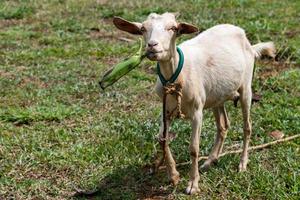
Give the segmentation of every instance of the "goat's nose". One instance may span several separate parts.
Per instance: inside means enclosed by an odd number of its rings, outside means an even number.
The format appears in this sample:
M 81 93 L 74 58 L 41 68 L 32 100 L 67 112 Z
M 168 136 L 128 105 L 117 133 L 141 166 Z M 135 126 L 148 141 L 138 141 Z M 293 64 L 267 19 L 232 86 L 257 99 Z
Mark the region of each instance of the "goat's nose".
M 153 47 L 159 44 L 158 43 L 158 42 L 154 40 L 150 40 L 148 43 L 148 47 Z

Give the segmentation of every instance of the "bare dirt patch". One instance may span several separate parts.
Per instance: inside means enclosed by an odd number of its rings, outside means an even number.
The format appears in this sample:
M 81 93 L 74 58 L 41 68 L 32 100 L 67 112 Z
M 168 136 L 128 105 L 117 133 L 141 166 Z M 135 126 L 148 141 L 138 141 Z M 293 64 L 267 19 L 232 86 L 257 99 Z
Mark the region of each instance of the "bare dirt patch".
M 285 32 L 285 34 L 287 37 L 288 38 L 293 38 L 300 34 L 300 30 L 292 30 Z
M 0 77 L 8 79 L 14 78 L 15 76 L 13 73 L 4 71 L 2 70 L 0 70 Z
M 290 63 L 283 60 L 282 61 L 278 61 L 272 60 L 274 61 L 261 60 L 263 61 L 258 62 L 263 65 L 262 66 L 259 71 L 258 76 L 263 79 L 267 79 L 267 78 L 276 76 L 282 72 L 292 68 L 296 68 L 296 64 Z
M 23 20 L 11 19 L 0 19 L 0 28 L 3 28 L 16 25 L 21 24 Z
M 48 86 L 48 84 L 42 81 L 37 77 L 26 77 L 22 78 L 22 79 L 19 84 L 19 86 L 24 87 L 28 85 L 29 84 L 33 84 L 37 86 L 39 88 L 47 88 Z
M 26 19 L 0 19 L 0 28 L 5 28 L 13 26 L 21 25 L 25 24 L 29 24 L 32 23 L 32 20 Z

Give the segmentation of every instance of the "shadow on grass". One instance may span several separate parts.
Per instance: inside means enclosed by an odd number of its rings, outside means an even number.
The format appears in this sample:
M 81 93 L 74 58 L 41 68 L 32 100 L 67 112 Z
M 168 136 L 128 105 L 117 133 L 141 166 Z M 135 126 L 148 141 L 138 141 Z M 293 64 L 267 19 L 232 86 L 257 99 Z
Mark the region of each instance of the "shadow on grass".
M 78 199 L 173 199 L 172 192 L 174 188 L 168 181 L 167 175 L 165 171 L 160 171 L 154 175 L 149 174 L 149 167 L 135 166 L 130 166 L 126 168 L 120 168 L 115 170 L 100 181 L 100 182 L 95 190 L 89 190 L 79 189 L 73 196 L 73 198 Z

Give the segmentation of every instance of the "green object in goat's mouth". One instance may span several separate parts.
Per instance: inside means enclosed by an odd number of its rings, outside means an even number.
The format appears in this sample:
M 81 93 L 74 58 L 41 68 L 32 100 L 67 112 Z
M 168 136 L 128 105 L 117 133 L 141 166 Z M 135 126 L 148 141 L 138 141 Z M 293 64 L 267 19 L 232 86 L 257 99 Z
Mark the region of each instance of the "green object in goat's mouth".
M 116 65 L 111 69 L 106 72 L 103 77 L 99 83 L 101 88 L 104 89 L 113 84 L 123 76 L 125 75 L 140 64 L 142 60 L 146 57 L 146 54 L 142 52 L 143 42 L 141 38 L 140 41 L 140 46 L 138 52 L 137 52 L 132 56 L 124 60 Z

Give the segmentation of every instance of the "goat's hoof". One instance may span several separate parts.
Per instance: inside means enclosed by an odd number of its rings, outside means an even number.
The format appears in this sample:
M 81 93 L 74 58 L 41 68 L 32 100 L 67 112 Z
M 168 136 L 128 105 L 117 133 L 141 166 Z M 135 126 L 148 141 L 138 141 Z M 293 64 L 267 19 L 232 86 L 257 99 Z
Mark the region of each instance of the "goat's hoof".
M 217 163 L 217 159 L 208 159 L 204 162 L 205 163 L 200 166 L 200 171 L 204 172 L 208 170 L 212 165 Z
M 245 172 L 247 169 L 247 162 L 242 162 L 239 164 L 239 168 L 238 171 L 241 172 Z
M 175 186 L 179 183 L 180 179 L 180 176 L 178 172 L 176 174 L 171 177 L 171 183 Z
M 192 183 L 194 182 L 190 181 L 187 188 L 186 189 L 186 194 L 190 195 L 195 194 L 199 192 L 200 192 L 200 190 L 198 186 L 198 184 L 194 184 Z

